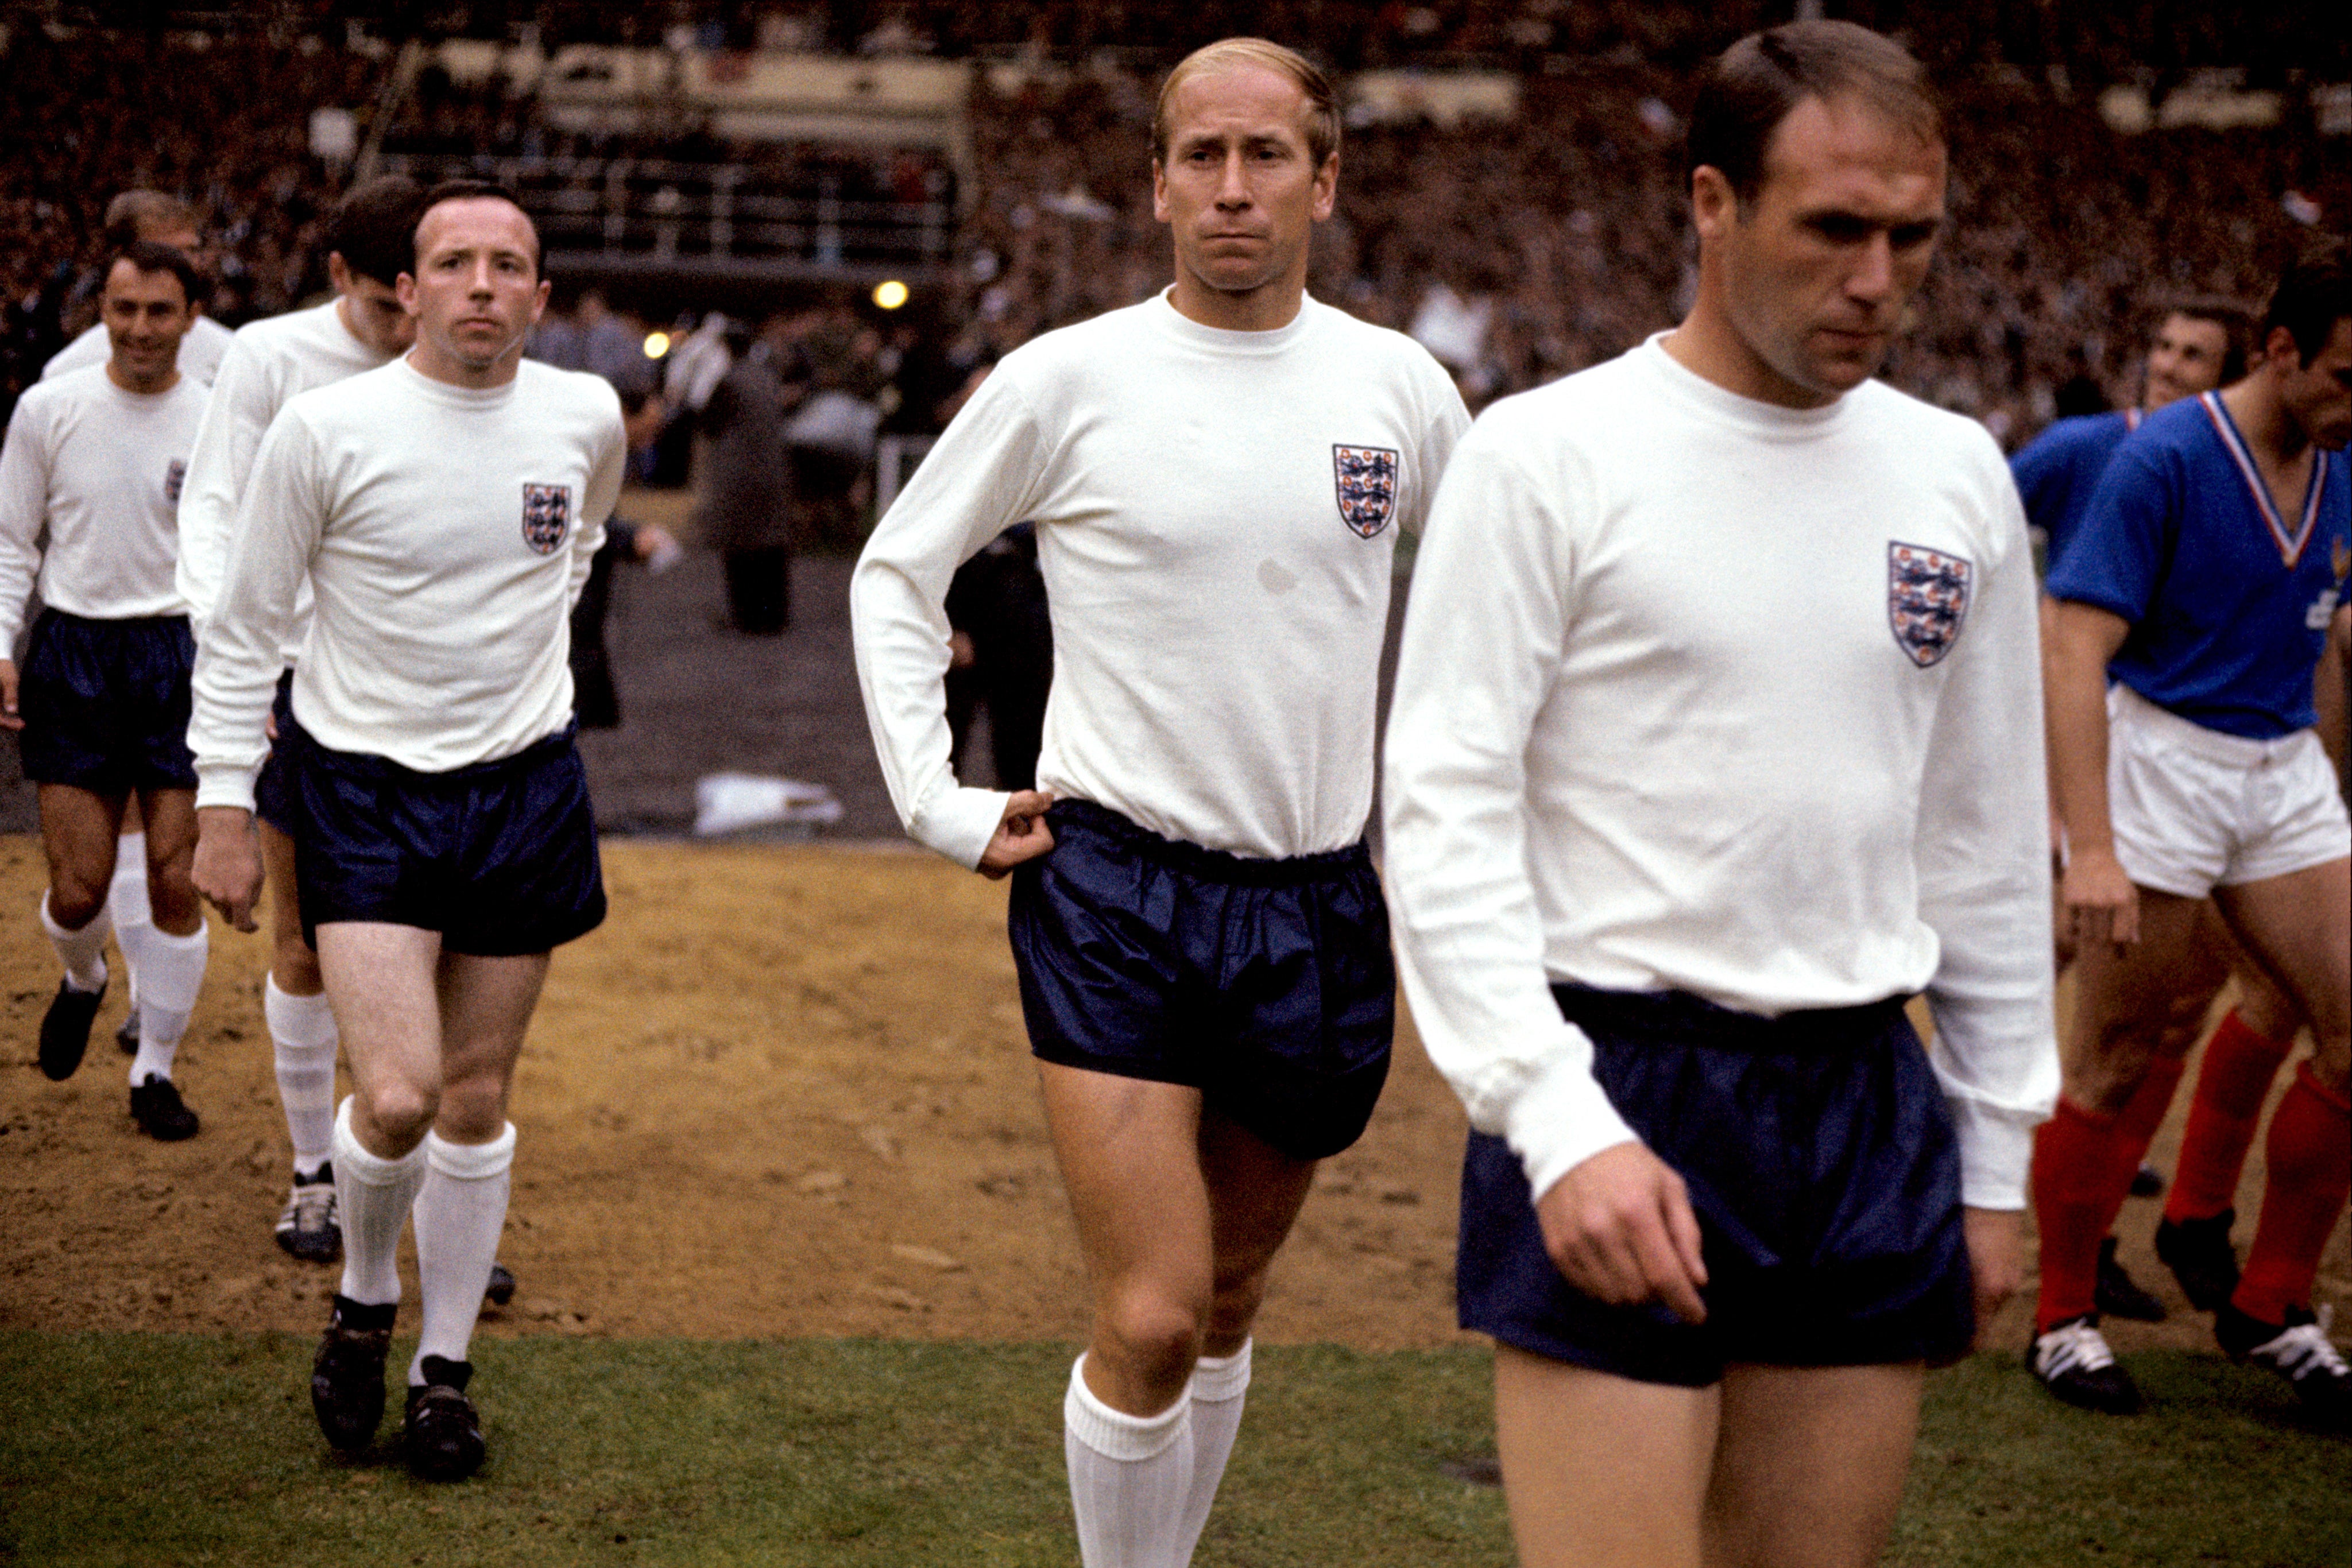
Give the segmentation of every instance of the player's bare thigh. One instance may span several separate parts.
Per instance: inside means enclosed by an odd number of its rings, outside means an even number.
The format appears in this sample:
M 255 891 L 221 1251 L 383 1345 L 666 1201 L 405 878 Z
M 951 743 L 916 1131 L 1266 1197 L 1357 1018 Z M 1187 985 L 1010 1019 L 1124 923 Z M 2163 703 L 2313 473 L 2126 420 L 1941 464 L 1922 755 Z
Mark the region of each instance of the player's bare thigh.
M 511 957 L 483 957 L 444 953 L 438 933 L 389 922 L 331 922 L 317 928 L 320 966 L 354 1083 L 353 1130 L 364 1147 L 386 1158 L 401 1156 L 434 1127 L 454 1142 L 479 1143 L 497 1136 L 503 1125 L 513 1070 L 549 965 L 547 953 Z
M 52 917 L 68 930 L 80 930 L 104 907 L 111 880 L 125 795 L 104 795 L 73 785 L 44 783 L 37 788 L 37 805 L 49 879 L 49 906 Z
M 1907 1472 L 1924 1374 L 1916 1364 L 1813 1369 L 1733 1365 L 1714 1388 L 1642 1384 L 1500 1345 L 1496 1349 L 1497 1428 L 1507 1500 L 1522 1564 L 1528 1568 L 1864 1568 L 1883 1552 Z
M 1701 1562 L 1702 1524 L 1721 1409 L 1720 1387 L 1694 1388 L 1633 1381 L 1497 1343 L 1496 1350 L 1496 1406 L 1498 1449 L 1509 1517 L 1522 1568 L 1696 1568 Z
M 1198 1355 L 1229 1354 L 1244 1339 L 1263 1293 L 1266 1269 L 1291 1228 L 1310 1184 L 1316 1163 L 1287 1157 L 1202 1103 L 1199 1090 L 1105 1073 L 1041 1061 L 1038 1065 L 1047 1119 L 1095 1294 L 1095 1321 L 1086 1371 L 1089 1386 L 1107 1403 L 1133 1414 L 1155 1414 L 1178 1397 Z
M 149 899 L 152 921 L 157 929 L 174 936 L 193 936 L 202 922 L 202 903 L 191 881 L 197 832 L 194 789 L 166 789 L 135 791 L 130 803 L 140 809 L 144 822 Z
M 296 846 L 293 838 L 266 821 L 258 821 L 259 837 L 269 898 L 272 948 L 271 976 L 281 991 L 299 997 L 317 996 L 323 987 L 317 955 L 303 938 L 296 874 Z
M 2313 1072 L 2340 1092 L 2352 1065 L 2352 860 L 2338 859 L 2284 875 L 2216 889 L 2216 901 L 2250 956 L 2279 985 L 2311 1025 L 2314 1038 Z
M 2183 969 L 2193 962 L 2200 900 L 2138 888 L 2140 938 L 2127 945 L 2098 940 L 2083 943 L 2075 958 L 2075 1013 L 2065 1056 L 2065 1094 L 2077 1105 L 2101 1114 L 2116 1114 L 2131 1097 L 2165 1038 Z

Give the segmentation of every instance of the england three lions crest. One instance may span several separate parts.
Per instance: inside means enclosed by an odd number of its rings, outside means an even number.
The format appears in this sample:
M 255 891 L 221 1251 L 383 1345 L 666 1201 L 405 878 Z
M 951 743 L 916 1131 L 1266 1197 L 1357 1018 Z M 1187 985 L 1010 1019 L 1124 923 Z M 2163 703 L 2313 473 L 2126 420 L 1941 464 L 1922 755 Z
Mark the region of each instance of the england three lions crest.
M 1392 517 L 1398 486 L 1399 455 L 1396 450 L 1337 444 L 1333 448 L 1338 506 L 1342 520 L 1355 532 L 1367 539 L 1376 536 Z
M 571 493 L 569 486 L 526 483 L 523 486 L 522 531 L 526 544 L 535 552 L 543 555 L 554 554 L 567 537 L 571 522 Z
M 1889 541 L 1888 598 L 1890 624 L 1896 643 L 1916 665 L 1925 669 L 1936 665 L 1947 656 L 1959 636 L 1971 597 L 1972 565 L 1967 559 L 1898 541 Z

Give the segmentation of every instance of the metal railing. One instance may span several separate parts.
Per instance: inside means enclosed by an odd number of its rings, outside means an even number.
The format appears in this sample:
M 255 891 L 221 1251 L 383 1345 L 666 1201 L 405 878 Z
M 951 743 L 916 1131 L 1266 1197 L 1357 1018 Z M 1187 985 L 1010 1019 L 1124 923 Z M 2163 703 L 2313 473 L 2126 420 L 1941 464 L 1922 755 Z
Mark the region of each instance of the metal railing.
M 427 184 L 452 177 L 490 178 L 516 193 L 539 226 L 551 254 L 656 260 L 681 259 L 795 262 L 821 267 L 897 262 L 925 268 L 944 264 L 952 240 L 953 211 L 948 203 L 879 201 L 842 196 L 837 177 L 819 172 L 795 179 L 743 162 L 688 162 L 657 159 L 387 152 L 378 162 L 384 172 L 405 172 Z

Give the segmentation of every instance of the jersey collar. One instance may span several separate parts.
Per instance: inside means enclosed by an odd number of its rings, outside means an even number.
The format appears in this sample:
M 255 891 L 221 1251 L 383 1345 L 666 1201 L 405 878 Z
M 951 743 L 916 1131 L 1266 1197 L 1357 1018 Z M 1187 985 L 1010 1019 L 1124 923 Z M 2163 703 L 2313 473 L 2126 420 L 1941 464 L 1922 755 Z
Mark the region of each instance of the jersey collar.
M 2245 441 L 2216 392 L 2200 393 L 2199 403 L 2212 423 L 2219 440 L 2235 463 L 2249 493 L 2286 567 L 2294 568 L 2314 533 L 2328 474 L 2330 454 L 2326 448 L 2315 448 L 2315 460 L 2299 526 L 2290 534 Z

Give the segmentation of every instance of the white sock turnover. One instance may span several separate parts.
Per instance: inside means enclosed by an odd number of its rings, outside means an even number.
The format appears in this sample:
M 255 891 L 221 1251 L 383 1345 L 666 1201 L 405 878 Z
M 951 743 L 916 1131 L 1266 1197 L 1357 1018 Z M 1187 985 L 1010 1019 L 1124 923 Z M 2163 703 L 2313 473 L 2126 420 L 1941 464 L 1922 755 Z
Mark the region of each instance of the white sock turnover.
M 136 1087 L 151 1075 L 170 1080 L 177 1047 L 184 1035 L 202 986 L 209 954 L 208 926 L 201 923 L 193 934 L 178 936 L 151 926 L 143 939 L 142 959 L 143 978 L 140 1043 L 131 1069 L 130 1082 Z
M 336 1106 L 334 1096 L 338 1030 L 325 994 L 300 998 L 280 989 L 273 975 L 265 981 L 264 1006 L 266 1022 L 273 1040 L 276 1077 L 294 1155 L 293 1168 L 298 1177 L 312 1176 L 331 1155 Z
M 424 1144 L 394 1160 L 372 1155 L 359 1144 L 350 1126 L 353 1100 L 345 1098 L 334 1124 L 332 1151 L 339 1213 L 344 1240 L 344 1267 L 339 1293 L 355 1301 L 376 1305 L 397 1303 L 402 1294 L 396 1262 L 398 1241 L 425 1175 L 427 1156 Z
M 1192 1475 L 1178 1545 L 1177 1568 L 1189 1563 L 1210 1513 L 1238 1430 L 1250 1376 L 1253 1342 L 1246 1340 L 1234 1354 L 1223 1357 L 1200 1357 L 1190 1387 L 1194 1461 Z
M 146 858 L 146 835 L 143 831 L 119 835 L 116 863 L 109 892 L 108 907 L 116 943 L 125 962 L 126 998 L 133 1014 L 140 1005 L 142 969 L 145 956 L 143 943 L 152 930 Z
M 467 1360 L 469 1343 L 497 1254 L 508 1206 L 516 1134 L 509 1122 L 496 1139 L 482 1145 L 457 1145 L 429 1132 L 422 1146 L 427 1154 L 428 1170 L 415 1205 L 422 1312 L 420 1340 L 407 1376 L 412 1386 L 425 1383 L 421 1364 L 428 1354 L 460 1363 Z
M 1066 1454 L 1083 1568 L 1181 1568 L 1177 1551 L 1194 1468 L 1190 1397 L 1181 1396 L 1166 1411 L 1146 1417 L 1118 1411 L 1099 1399 L 1085 1384 L 1083 1354 L 1074 1365 L 1064 1410 Z
M 89 993 L 103 988 L 109 977 L 103 952 L 111 926 L 104 908 L 79 930 L 69 930 L 58 924 L 51 913 L 49 894 L 46 890 L 39 905 L 39 920 L 66 971 L 67 981 L 77 990 Z

